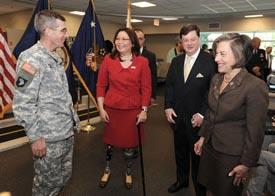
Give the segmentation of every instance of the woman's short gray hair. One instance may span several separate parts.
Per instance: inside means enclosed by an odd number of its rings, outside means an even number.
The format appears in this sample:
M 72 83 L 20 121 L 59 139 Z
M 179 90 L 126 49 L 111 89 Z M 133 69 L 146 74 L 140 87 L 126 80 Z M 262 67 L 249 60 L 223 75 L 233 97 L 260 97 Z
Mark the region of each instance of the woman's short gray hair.
M 230 47 L 232 51 L 236 61 L 236 63 L 233 67 L 233 68 L 244 67 L 249 61 L 252 55 L 252 48 L 251 39 L 246 35 L 241 35 L 237 33 L 227 33 L 223 35 L 222 35 L 215 40 L 213 44 L 213 48 L 214 54 L 215 56 L 216 54 L 217 45 L 222 42 L 228 42 L 230 43 Z

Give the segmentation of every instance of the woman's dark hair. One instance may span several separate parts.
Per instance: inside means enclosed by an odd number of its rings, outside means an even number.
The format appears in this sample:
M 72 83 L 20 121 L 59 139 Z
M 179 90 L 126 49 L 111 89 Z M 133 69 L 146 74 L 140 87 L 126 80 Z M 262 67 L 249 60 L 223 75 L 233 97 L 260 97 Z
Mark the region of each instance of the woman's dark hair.
M 130 40 L 132 44 L 132 53 L 136 55 L 139 55 L 140 53 L 140 48 L 139 44 L 138 39 L 135 32 L 129 28 L 121 28 L 117 30 L 114 37 L 113 42 L 115 46 L 115 41 L 117 37 L 120 32 L 126 32 L 129 37 Z M 116 58 L 114 57 L 119 56 L 119 52 L 117 51 L 116 46 L 115 47 L 110 56 L 112 57 L 110 58 Z
M 241 35 L 237 33 L 227 33 L 223 35 L 222 35 L 215 40 L 213 44 L 213 47 L 214 55 L 216 55 L 217 45 L 222 42 L 228 42 L 230 43 L 230 47 L 236 60 L 236 64 L 231 68 L 236 68 L 245 67 L 245 66 L 248 62 L 250 59 L 252 55 L 252 48 L 251 39 L 246 35 Z
M 107 53 L 111 53 L 113 49 L 113 44 L 110 40 L 106 40 L 104 41 L 105 43 L 105 48 L 107 52 Z

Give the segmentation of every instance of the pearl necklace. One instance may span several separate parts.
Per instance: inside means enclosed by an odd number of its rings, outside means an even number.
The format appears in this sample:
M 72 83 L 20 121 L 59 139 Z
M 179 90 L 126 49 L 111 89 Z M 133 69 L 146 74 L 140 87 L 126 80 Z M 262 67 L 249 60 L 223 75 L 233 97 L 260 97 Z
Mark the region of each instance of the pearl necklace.
M 128 56 L 119 56 L 120 63 L 121 62 L 127 62 L 132 61 L 132 54 Z

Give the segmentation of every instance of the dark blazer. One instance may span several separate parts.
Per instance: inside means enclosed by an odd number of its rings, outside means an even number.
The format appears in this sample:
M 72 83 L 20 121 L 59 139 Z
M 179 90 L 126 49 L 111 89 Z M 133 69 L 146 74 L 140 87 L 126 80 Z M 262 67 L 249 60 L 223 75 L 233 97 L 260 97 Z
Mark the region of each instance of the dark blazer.
M 201 50 L 192 68 L 188 78 L 186 82 L 184 82 L 183 67 L 184 66 L 185 54 L 182 54 L 176 57 L 172 60 L 170 68 L 169 68 L 166 80 L 165 103 L 165 109 L 169 108 L 173 108 L 177 114 L 179 118 L 184 117 L 191 126 L 191 122 L 190 121 L 193 114 L 198 113 L 204 115 L 207 105 L 207 97 L 208 91 L 210 84 L 211 79 L 215 72 L 215 63 L 212 56 L 208 53 Z
M 263 140 L 268 103 L 268 91 L 265 82 L 251 75 L 246 69 L 242 69 L 240 73 L 231 81 L 221 94 L 219 92 L 220 86 L 223 80 L 223 74 L 218 74 L 214 76 L 211 85 L 208 98 L 209 109 L 207 111 L 201 128 L 199 134 L 200 135 L 205 137 L 205 143 L 211 140 L 213 148 L 217 151 L 230 155 L 240 156 L 240 163 L 250 167 L 256 165 L 260 152 Z
M 152 52 L 150 51 L 145 48 L 144 47 L 141 55 L 145 57 L 146 58 L 147 58 L 151 72 L 151 81 L 152 89 L 152 93 L 151 97 L 155 99 L 156 99 L 157 80 L 157 70 L 156 59 L 156 55 Z
M 179 183 L 188 184 L 189 172 L 191 169 L 192 178 L 195 189 L 197 195 L 205 195 L 205 189 L 196 182 L 199 164 L 199 156 L 195 155 L 193 148 L 194 148 L 194 144 L 198 139 L 198 135 L 199 127 L 193 128 L 191 122 L 192 116 L 197 113 L 204 115 L 207 107 L 207 95 L 211 79 L 215 72 L 215 65 L 212 55 L 201 50 L 198 55 L 189 74 L 189 76 L 185 83 L 184 78 L 184 68 L 185 54 L 179 55 L 172 60 L 166 79 L 165 102 L 165 109 L 173 108 L 177 115 L 175 119 L 175 124 L 170 124 L 174 132 L 174 147 L 177 171 L 177 180 Z M 192 167 L 189 168 L 190 162 L 191 158 Z
M 258 66 L 262 69 L 261 70 L 262 74 L 264 70 L 267 66 L 267 62 L 266 57 L 265 50 L 261 49 L 257 49 L 256 53 L 252 55 L 251 59 L 250 60 L 246 66 L 247 69 L 250 73 L 255 74 L 252 71 L 253 67 Z

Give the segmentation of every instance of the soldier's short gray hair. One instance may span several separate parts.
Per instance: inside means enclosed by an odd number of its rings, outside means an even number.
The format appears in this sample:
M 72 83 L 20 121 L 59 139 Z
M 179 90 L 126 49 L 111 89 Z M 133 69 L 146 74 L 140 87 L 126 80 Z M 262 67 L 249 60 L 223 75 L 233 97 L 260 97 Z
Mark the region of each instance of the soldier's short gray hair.
M 43 34 L 46 28 L 48 27 L 52 28 L 56 28 L 57 26 L 56 20 L 58 19 L 65 22 L 65 18 L 61 15 L 58 13 L 51 10 L 42 10 L 35 15 L 34 24 L 35 29 L 39 34 Z

